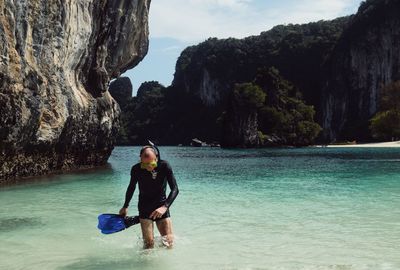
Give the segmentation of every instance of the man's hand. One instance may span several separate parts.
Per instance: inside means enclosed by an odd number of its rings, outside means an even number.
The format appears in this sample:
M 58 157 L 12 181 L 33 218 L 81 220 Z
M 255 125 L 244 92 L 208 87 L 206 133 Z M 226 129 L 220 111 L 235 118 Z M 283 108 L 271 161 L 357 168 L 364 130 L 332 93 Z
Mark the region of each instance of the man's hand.
M 158 208 L 151 213 L 149 217 L 152 219 L 158 218 L 165 214 L 166 210 L 167 212 L 167 208 L 166 206 L 162 206 Z
M 124 207 L 119 210 L 119 215 L 121 215 L 125 217 L 126 216 L 128 211 L 126 207 L 125 209 Z

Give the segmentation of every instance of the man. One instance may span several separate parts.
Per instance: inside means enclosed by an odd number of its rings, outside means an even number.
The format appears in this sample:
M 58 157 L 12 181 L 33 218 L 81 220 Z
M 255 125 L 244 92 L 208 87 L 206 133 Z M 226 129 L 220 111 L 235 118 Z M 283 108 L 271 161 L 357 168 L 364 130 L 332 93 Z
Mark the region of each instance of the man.
M 125 203 L 118 213 L 123 216 L 126 216 L 128 207 L 136 187 L 136 183 L 138 183 L 139 189 L 139 198 L 138 203 L 139 217 L 145 249 L 154 247 L 154 236 L 153 221 L 155 221 L 159 232 L 163 240 L 163 244 L 172 249 L 173 239 L 172 222 L 170 216 L 169 209 L 179 192 L 177 184 L 171 167 L 167 161 L 160 159 L 158 151 L 151 145 L 145 145 L 140 152 L 140 158 L 141 162 L 134 164 L 131 169 L 131 179 L 125 195 Z M 170 192 L 167 198 L 165 193 L 167 182 L 170 188 Z

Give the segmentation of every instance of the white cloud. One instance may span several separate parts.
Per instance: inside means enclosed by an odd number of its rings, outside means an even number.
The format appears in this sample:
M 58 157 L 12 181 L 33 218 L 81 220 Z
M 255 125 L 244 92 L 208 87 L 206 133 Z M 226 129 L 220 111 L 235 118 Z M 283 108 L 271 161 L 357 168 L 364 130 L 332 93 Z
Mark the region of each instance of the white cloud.
M 164 37 L 176 39 L 185 42 L 196 42 L 204 40 L 210 37 L 216 37 L 220 38 L 233 37 L 241 38 L 246 36 L 258 34 L 278 24 L 297 23 L 303 23 L 325 19 L 332 19 L 339 16 L 347 15 L 346 11 L 350 10 L 355 11 L 355 7 L 361 2 L 359 0 L 290 0 L 277 2 L 277 0 L 272 7 L 272 0 L 162 0 L 153 0 L 150 9 L 150 33 L 151 37 L 160 38 Z

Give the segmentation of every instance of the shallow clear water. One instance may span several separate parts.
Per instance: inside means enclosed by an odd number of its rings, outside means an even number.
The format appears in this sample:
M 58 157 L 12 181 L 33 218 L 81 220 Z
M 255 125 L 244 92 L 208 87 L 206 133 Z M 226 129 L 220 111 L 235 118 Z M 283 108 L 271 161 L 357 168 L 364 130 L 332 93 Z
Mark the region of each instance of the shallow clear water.
M 169 250 L 161 247 L 146 251 L 142 250 L 140 225 L 136 225 L 124 231 L 109 235 L 102 235 L 97 228 L 97 216 L 101 213 L 117 212 L 122 206 L 132 164 L 138 161 L 139 147 L 116 147 L 106 168 L 37 179 L 33 182 L 0 188 L 0 269 L 227 269 L 400 269 L 400 149 L 390 148 L 327 148 L 224 150 L 216 148 L 160 147 L 162 157 L 168 160 L 173 168 L 181 192 L 170 209 L 175 237 L 175 247 Z M 129 215 L 137 214 L 137 190 L 131 202 Z

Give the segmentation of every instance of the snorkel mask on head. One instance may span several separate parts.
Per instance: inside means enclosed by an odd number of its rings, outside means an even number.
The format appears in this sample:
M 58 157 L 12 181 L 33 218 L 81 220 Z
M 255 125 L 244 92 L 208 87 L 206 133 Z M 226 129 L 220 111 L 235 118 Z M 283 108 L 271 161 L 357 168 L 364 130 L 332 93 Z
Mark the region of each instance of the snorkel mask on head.
M 153 169 L 156 168 L 160 159 L 160 153 L 158 147 L 153 144 L 150 140 L 148 140 L 149 144 L 149 145 L 143 147 L 140 152 L 140 156 L 143 154 L 144 150 L 148 148 L 152 148 L 156 154 L 157 160 L 158 161 L 154 160 L 150 162 L 141 162 L 140 166 L 141 166 L 142 169 L 147 169 L 150 165 Z
M 141 169 L 146 169 L 150 166 L 154 168 L 156 168 L 157 167 L 157 163 L 154 159 L 153 161 L 145 163 L 146 162 L 141 162 L 140 165 Z

